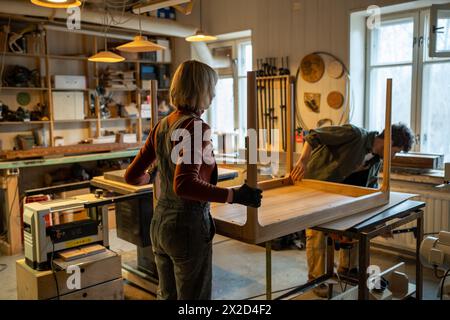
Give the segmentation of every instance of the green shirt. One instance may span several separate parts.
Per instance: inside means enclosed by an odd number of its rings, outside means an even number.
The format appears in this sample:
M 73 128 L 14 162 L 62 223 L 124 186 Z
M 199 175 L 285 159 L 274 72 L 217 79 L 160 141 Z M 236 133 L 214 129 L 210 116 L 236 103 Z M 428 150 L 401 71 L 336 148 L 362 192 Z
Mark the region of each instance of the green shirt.
M 370 132 L 362 128 L 350 125 L 327 127 L 311 130 L 309 135 L 305 139 L 313 149 L 309 163 L 308 162 L 305 178 L 332 182 L 343 183 L 362 166 L 366 155 L 372 151 L 373 144 L 378 132 Z M 357 184 L 364 186 L 372 186 L 376 185 L 377 177 L 380 166 L 380 158 L 376 155 L 367 165 L 368 174 L 362 183 Z

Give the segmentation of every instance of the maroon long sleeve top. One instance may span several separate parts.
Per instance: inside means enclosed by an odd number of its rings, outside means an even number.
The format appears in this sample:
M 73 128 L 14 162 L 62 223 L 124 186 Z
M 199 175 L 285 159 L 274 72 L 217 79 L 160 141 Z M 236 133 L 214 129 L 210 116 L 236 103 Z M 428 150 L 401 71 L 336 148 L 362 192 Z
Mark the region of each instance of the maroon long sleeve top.
M 210 139 L 201 139 L 206 141 L 202 141 L 201 148 L 202 155 L 207 153 L 213 161 L 204 161 L 202 157 L 201 164 L 194 162 L 194 155 L 199 153 L 194 142 L 194 121 L 188 119 L 181 124 L 180 129 L 185 129 L 190 133 L 192 142 L 190 147 L 192 163 L 185 163 L 182 161 L 177 161 L 174 176 L 173 187 L 175 194 L 186 200 L 226 203 L 228 195 L 228 189 L 217 187 L 218 173 L 217 165 L 212 154 L 212 147 Z M 148 137 L 145 144 L 126 171 L 125 176 L 127 183 L 135 185 L 141 185 L 150 183 L 150 177 L 146 170 L 156 162 L 156 139 L 159 128 L 159 123 L 157 124 Z M 169 127 L 184 115 L 182 111 L 177 111 L 168 116 Z M 207 135 L 210 131 L 210 127 L 199 118 L 195 121 L 202 121 L 202 135 Z M 160 161 L 172 161 L 172 159 L 160 159 Z M 177 142 L 172 142 L 174 147 Z

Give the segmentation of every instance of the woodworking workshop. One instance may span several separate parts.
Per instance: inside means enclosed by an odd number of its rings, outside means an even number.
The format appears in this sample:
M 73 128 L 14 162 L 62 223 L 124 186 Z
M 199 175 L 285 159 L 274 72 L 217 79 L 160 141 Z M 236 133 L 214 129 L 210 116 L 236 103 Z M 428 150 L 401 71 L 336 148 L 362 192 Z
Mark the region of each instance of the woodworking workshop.
M 234 301 L 238 303 L 260 303 L 246 314 L 262 315 L 274 301 L 348 300 L 397 301 L 450 300 L 450 0 L 0 0 L 0 300 L 156 300 Z M 177 314 L 212 316 L 211 310 L 184 304 Z

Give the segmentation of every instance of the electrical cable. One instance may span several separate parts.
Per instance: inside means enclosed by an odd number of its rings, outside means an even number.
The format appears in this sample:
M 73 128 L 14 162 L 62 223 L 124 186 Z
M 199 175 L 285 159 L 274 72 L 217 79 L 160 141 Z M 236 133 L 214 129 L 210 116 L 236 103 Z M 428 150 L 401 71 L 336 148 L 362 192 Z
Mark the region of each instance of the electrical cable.
M 14 203 L 17 197 L 18 193 L 18 188 L 19 187 L 15 188 L 15 192 L 11 203 L 7 217 L 8 217 L 6 221 L 7 223 L 12 220 L 11 219 L 11 218 L 13 210 Z M 8 231 L 9 230 L 5 230 L 1 235 L 3 238 L 3 236 L 7 237 Z M 12 179 L 8 177 L 7 179 Z
M 58 282 L 55 269 L 54 270 L 53 260 L 54 262 L 55 245 L 53 240 L 50 236 L 52 244 L 52 251 L 50 265 L 51 263 L 51 268 L 53 276 L 55 283 L 57 296 L 57 300 L 60 300 L 60 295 Z
M 274 294 L 289 290 L 295 289 L 302 285 L 297 285 L 295 286 L 294 286 L 287 288 L 274 291 L 271 292 L 271 294 Z M 243 300 L 249 300 L 254 299 L 263 296 L 267 295 L 265 294 L 267 293 L 262 293 L 264 294 L 261 294 L 249 297 L 242 299 Z
M 5 59 L 7 47 L 8 40 L 7 37 L 8 36 L 6 33 L 6 38 L 4 42 L 4 45 L 2 49 L 1 67 L 0 70 L 0 90 L 3 86 L 3 76 L 5 64 Z M 10 32 L 11 22 L 11 17 L 8 17 L 8 21 L 7 28 L 8 32 Z
M 442 278 L 440 286 L 440 300 L 443 300 L 443 292 L 446 278 L 450 275 L 450 269 L 448 269 L 445 274 Z

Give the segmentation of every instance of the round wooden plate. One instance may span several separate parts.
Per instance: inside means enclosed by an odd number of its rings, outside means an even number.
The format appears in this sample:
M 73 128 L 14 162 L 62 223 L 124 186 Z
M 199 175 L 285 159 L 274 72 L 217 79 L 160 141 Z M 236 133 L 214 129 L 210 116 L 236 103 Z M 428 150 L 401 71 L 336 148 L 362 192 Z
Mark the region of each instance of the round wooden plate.
M 320 55 L 314 54 L 310 54 L 303 58 L 301 62 L 301 72 L 303 80 L 312 83 L 318 82 L 322 78 L 325 71 L 325 65 L 324 61 Z
M 327 98 L 327 102 L 330 107 L 334 109 L 340 109 L 343 105 L 344 101 L 344 97 L 341 93 L 337 91 L 334 91 L 330 93 Z
M 338 79 L 342 77 L 344 73 L 344 68 L 342 64 L 339 61 L 335 60 L 331 62 L 330 63 L 327 69 L 328 73 L 329 76 L 334 79 Z

